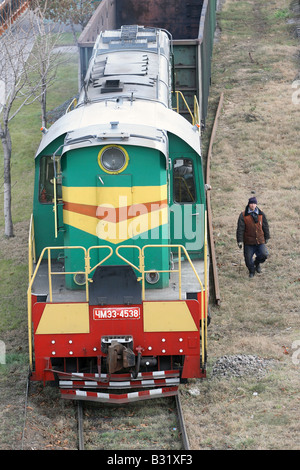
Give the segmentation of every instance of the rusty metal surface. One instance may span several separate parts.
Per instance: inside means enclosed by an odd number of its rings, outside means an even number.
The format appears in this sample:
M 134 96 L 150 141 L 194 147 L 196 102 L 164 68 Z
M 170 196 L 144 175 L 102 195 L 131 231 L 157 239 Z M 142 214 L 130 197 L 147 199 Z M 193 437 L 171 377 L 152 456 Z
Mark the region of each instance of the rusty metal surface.
M 210 196 L 210 192 L 208 189 L 207 194 L 207 204 L 208 226 L 209 242 L 211 257 L 212 270 L 215 301 L 217 305 L 220 305 L 221 299 L 219 286 L 218 273 L 216 258 L 214 240 L 213 233 L 212 214 Z M 212 149 L 217 128 L 218 119 L 222 108 L 224 96 L 222 92 L 219 102 L 216 114 L 210 139 L 206 165 L 206 183 L 210 188 L 210 166 L 212 153 Z
M 125 24 L 139 24 L 145 26 L 149 26 L 161 28 L 168 30 L 172 35 L 174 39 L 193 39 L 198 38 L 200 17 L 202 9 L 203 0 L 192 0 L 188 2 L 184 2 L 181 0 L 151 0 L 141 2 L 140 0 L 116 0 L 116 20 L 118 28 Z
M 93 45 L 100 31 L 119 28 L 124 25 L 139 24 L 137 25 L 156 27 L 166 29 L 172 34 L 174 40 L 191 39 L 198 39 L 199 33 L 200 19 L 204 0 L 192 0 L 188 3 L 181 0 L 148 0 L 147 2 L 138 0 L 102 0 L 96 11 L 86 27 L 80 36 L 79 43 L 83 46 Z

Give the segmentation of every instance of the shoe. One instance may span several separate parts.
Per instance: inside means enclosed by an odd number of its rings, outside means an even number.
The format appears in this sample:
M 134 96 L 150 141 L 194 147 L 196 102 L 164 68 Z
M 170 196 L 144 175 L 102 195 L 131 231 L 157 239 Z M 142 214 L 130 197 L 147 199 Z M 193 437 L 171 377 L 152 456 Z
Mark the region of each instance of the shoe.
M 261 268 L 260 264 L 257 264 L 255 268 L 257 273 L 261 273 Z
M 250 272 L 249 274 L 249 278 L 253 278 L 255 274 L 255 272 Z

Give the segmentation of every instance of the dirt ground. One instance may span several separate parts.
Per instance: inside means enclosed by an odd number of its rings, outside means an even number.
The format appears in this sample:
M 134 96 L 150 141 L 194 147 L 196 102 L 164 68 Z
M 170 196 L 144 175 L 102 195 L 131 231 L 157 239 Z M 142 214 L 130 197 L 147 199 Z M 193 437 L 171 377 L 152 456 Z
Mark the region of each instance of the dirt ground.
M 225 0 L 218 18 L 219 32 L 214 52 L 209 116 L 204 134 L 204 154 L 207 147 L 209 132 L 221 92 L 224 92 L 224 102 L 214 146 L 211 170 L 213 221 L 221 297 L 221 307 L 211 305 L 212 317 L 208 338 L 208 378 L 203 381 L 194 380 L 180 388 L 191 448 L 195 450 L 241 450 L 274 449 L 295 450 L 300 448 L 299 424 L 300 326 L 299 313 L 300 257 L 299 252 L 300 168 L 299 159 L 300 103 L 295 82 L 299 71 L 299 44 L 294 32 L 295 28 L 288 13 L 290 1 L 274 0 L 268 2 Z M 7 346 L 7 365 L 0 365 L 0 450 L 72 450 L 77 448 L 76 427 L 76 409 L 72 403 L 61 401 L 55 389 L 31 383 L 27 401 L 27 375 L 28 371 L 26 309 L 27 269 L 26 253 L 28 224 L 22 222 L 16 227 L 14 240 L 6 240 L 0 235 L 2 297 L 10 314 L 8 327 L 1 325 L 1 339 Z M 237 218 L 252 194 L 256 196 L 270 223 L 271 239 L 268 245 L 270 256 L 263 268 L 263 273 L 249 281 L 241 252 L 236 246 L 235 235 Z M 238 376 L 213 376 L 212 372 L 215 364 L 221 357 L 241 354 L 251 355 L 271 361 L 264 373 Z M 14 318 L 14 310 L 22 313 L 23 322 L 13 325 L 21 316 Z M 6 296 L 5 292 L 10 292 L 16 283 L 18 294 Z M 14 266 L 18 266 L 18 280 L 13 276 Z

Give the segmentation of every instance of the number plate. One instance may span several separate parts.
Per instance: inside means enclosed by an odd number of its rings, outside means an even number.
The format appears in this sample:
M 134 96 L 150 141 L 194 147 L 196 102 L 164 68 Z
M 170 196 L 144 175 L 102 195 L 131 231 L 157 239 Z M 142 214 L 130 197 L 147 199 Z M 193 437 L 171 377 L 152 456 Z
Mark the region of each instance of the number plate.
M 140 307 L 131 307 L 127 308 L 121 307 L 115 307 L 111 308 L 94 308 L 93 311 L 93 319 L 96 320 L 108 320 L 119 319 L 117 320 L 126 319 L 140 319 Z

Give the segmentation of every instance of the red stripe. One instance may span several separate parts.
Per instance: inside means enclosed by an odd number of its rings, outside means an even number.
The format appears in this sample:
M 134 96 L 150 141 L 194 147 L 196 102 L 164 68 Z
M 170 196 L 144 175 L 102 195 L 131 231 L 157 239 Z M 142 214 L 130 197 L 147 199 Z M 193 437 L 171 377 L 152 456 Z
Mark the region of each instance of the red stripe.
M 111 222 L 118 223 L 125 220 L 131 219 L 138 216 L 162 209 L 167 207 L 167 200 L 163 200 L 165 201 L 160 201 L 148 203 L 140 203 L 122 207 L 115 207 L 97 206 L 68 202 L 64 202 L 64 210 L 66 210 L 80 214 L 92 217 L 96 217 L 101 220 L 105 219 L 107 221 Z
M 86 400 L 90 399 L 96 401 L 110 401 L 116 403 L 122 403 L 136 400 L 140 400 L 152 398 L 155 398 L 159 396 L 169 396 L 174 395 L 178 393 L 178 387 L 166 387 L 161 389 L 161 393 L 152 395 L 149 390 L 142 391 L 137 393 L 133 395 L 132 393 L 128 394 L 107 394 L 107 398 L 99 397 L 97 392 L 85 392 L 84 396 L 77 394 L 78 390 L 60 390 L 62 398 L 68 398 L 73 399 L 77 396 L 77 399 Z
M 157 386 L 166 385 L 166 379 L 148 379 L 150 380 L 154 380 L 154 384 L 147 384 L 148 380 L 138 381 L 129 381 L 129 386 L 133 388 L 144 387 L 153 387 Z M 83 384 L 83 381 L 70 380 L 70 384 L 64 385 L 62 386 L 65 388 L 78 388 L 76 387 L 84 388 L 88 388 L 89 386 L 89 381 L 85 381 L 87 382 Z M 96 382 L 95 387 L 110 389 L 108 388 L 117 388 L 121 389 L 121 387 L 115 387 L 112 385 L 107 385 L 109 384 L 107 382 L 95 381 Z M 111 381 L 109 383 L 113 385 L 114 381 Z M 116 384 L 118 382 L 116 381 L 115 381 Z M 123 387 L 126 388 L 128 387 Z
M 91 380 L 95 381 L 99 380 L 98 374 L 94 374 L 88 373 L 82 375 L 82 376 L 78 377 L 76 373 L 70 373 L 59 371 L 54 370 L 61 379 L 65 378 L 70 380 L 73 378 L 78 381 L 85 380 Z M 128 373 L 126 374 L 116 374 L 110 375 L 106 374 L 102 374 L 102 376 L 100 379 L 100 383 L 103 379 L 107 379 L 106 383 L 109 381 L 117 381 L 132 380 L 132 375 Z M 157 371 L 155 372 L 166 376 L 173 377 L 179 377 L 179 370 L 167 370 L 165 371 Z M 145 372 L 141 373 L 137 380 L 143 380 L 148 378 L 156 380 L 155 378 L 156 376 L 154 372 Z M 162 377 L 159 378 L 162 379 Z

